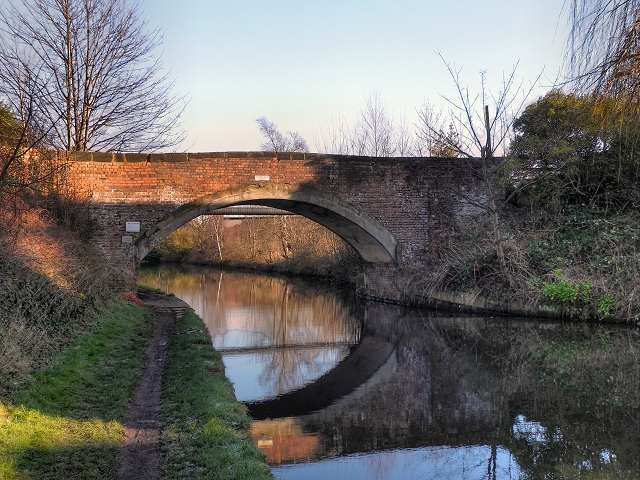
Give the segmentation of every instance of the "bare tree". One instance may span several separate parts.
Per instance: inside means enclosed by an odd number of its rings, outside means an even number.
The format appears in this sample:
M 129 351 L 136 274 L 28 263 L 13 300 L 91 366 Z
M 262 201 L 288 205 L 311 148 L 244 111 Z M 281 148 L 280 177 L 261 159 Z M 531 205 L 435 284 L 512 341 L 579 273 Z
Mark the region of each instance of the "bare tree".
M 394 128 L 393 121 L 387 112 L 386 106 L 381 99 L 379 93 L 375 92 L 366 98 L 365 104 L 361 109 L 361 117 L 355 126 L 353 140 L 356 154 L 361 155 L 368 155 L 376 157 L 392 157 L 396 152 L 396 142 L 394 136 Z
M 352 154 L 352 137 L 349 125 L 344 118 L 338 116 L 338 120 L 332 119 L 331 125 L 327 129 L 326 133 L 322 130 L 314 134 L 314 141 L 317 151 L 332 154 L 342 154 L 347 155 Z
M 410 156 L 415 154 L 413 133 L 409 131 L 405 118 L 395 122 L 377 91 L 366 97 L 364 105 L 360 109 L 360 116 L 351 128 L 344 119 L 333 122 L 326 135 L 322 131 L 316 142 L 317 148 L 327 153 L 332 153 L 350 155 L 363 155 L 379 157 Z
M 0 196 L 10 195 L 15 197 L 25 193 L 43 193 L 51 185 L 57 174 L 64 169 L 64 165 L 54 159 L 50 151 L 35 151 L 35 148 L 44 146 L 42 141 L 48 132 L 42 132 L 33 126 L 33 111 L 34 99 L 32 95 L 25 100 L 26 108 L 26 113 L 24 121 L 20 122 L 9 108 L 0 103 Z
M 603 94 L 607 96 L 625 95 L 633 103 L 640 101 L 640 0 L 564 0 L 570 11 L 570 20 L 571 30 L 567 45 L 569 52 L 569 70 L 578 88 L 583 92 Z
M 221 262 L 225 260 L 223 253 L 225 246 L 225 237 L 226 233 L 224 223 L 224 217 L 219 215 L 201 216 L 189 224 L 195 233 L 196 242 L 195 249 L 201 260 L 209 261 L 216 258 Z
M 408 157 L 416 155 L 416 140 L 413 132 L 404 115 L 396 124 L 395 130 L 396 144 L 396 154 L 401 157 Z
M 420 156 L 431 156 L 434 148 L 435 141 L 433 131 L 442 131 L 444 127 L 443 113 L 442 110 L 436 110 L 435 106 L 430 102 L 425 100 L 422 105 L 417 111 L 419 119 L 416 125 L 416 134 L 419 140 L 417 143 L 417 150 Z
M 47 131 L 54 148 L 70 151 L 153 151 L 177 146 L 186 136 L 178 121 L 187 102 L 172 95 L 173 84 L 163 72 L 163 66 L 155 53 L 161 43 L 161 33 L 156 29 L 147 34 L 148 24 L 142 19 L 137 5 L 129 6 L 125 0 L 21 0 L 17 5 L 9 0 L 0 14 L 0 97 L 23 120 L 27 112 L 27 99 L 33 98 L 32 120 L 43 131 Z
M 459 135 L 453 123 L 449 120 L 448 128 L 445 124 L 447 120 L 444 116 L 442 110 L 435 110 L 434 106 L 426 100 L 418 111 L 419 120 L 416 126 L 416 135 L 421 140 L 417 144 L 417 150 L 421 156 L 447 157 L 456 158 L 460 156 L 460 148 Z
M 267 141 L 260 146 L 263 151 L 272 151 L 276 153 L 285 152 L 309 152 L 306 140 L 297 132 L 288 131 L 285 136 L 279 131 L 277 125 L 273 122 L 264 117 L 260 117 L 256 121 L 262 134 Z
M 495 157 L 506 149 L 513 134 L 513 124 L 524 105 L 531 90 L 523 91 L 522 83 L 515 85 L 516 64 L 510 74 L 504 77 L 501 91 L 494 96 L 486 85 L 486 72 L 481 72 L 480 92 L 472 96 L 468 87 L 463 85 L 460 78 L 460 70 L 443 60 L 455 85 L 458 95 L 456 99 L 444 98 L 449 105 L 448 117 L 444 118 L 441 114 L 436 112 L 427 104 L 419 114 L 420 119 L 419 130 L 420 136 L 429 145 L 447 149 L 455 156 L 470 160 L 478 159 L 480 163 L 480 172 L 485 193 L 483 201 L 473 197 L 455 185 L 445 182 L 455 196 L 487 212 L 490 218 L 492 233 L 492 242 L 500 267 L 501 274 L 511 288 L 515 283 L 509 267 L 503 244 L 505 242 L 500 213 L 506 202 L 503 192 L 496 181 L 506 161 Z M 455 134 L 443 136 L 443 125 L 448 123 Z

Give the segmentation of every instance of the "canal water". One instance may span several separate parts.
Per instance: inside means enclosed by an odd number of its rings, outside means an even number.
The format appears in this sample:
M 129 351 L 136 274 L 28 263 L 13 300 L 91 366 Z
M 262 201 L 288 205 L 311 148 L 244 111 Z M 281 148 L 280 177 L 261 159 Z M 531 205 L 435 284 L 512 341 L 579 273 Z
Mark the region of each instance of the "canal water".
M 389 480 L 426 479 L 637 479 L 639 470 L 638 371 L 638 329 L 514 318 L 448 315 L 360 300 L 316 281 L 233 272 L 205 267 L 163 265 L 141 269 L 140 283 L 173 294 L 187 302 L 206 323 L 215 348 L 222 351 L 227 375 L 233 383 L 237 399 L 247 405 L 253 418 L 252 435 L 278 479 Z

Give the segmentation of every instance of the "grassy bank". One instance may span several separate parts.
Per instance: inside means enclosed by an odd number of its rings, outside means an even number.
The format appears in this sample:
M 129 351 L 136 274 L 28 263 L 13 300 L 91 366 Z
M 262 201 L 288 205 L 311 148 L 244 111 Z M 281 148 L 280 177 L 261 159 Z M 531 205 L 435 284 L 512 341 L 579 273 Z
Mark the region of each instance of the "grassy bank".
M 137 385 L 139 369 L 151 328 L 151 316 L 148 310 L 131 305 L 123 299 L 116 299 L 97 315 L 97 328 L 95 332 L 80 337 L 46 369 L 33 374 L 33 378 L 15 390 L 11 396 L 0 403 L 0 479 L 64 479 L 115 478 L 119 448 L 124 436 L 123 420 L 129 400 Z
M 99 312 L 94 332 L 80 337 L 45 370 L 33 373 L 32 379 L 15 388 L 12 394 L 0 401 L 0 478 L 10 480 L 116 478 L 118 455 L 124 436 L 123 419 L 138 382 L 140 369 L 152 325 L 150 312 L 119 297 Z M 168 363 L 164 411 L 166 455 L 165 478 L 250 479 L 272 478 L 259 451 L 247 441 L 243 428 L 249 424 L 243 406 L 235 402 L 230 384 L 224 376 L 220 355 L 214 352 L 202 321 L 191 313 L 178 323 Z
M 249 418 L 245 415 L 245 407 L 235 401 L 231 384 L 225 376 L 221 355 L 212 349 L 210 337 L 201 319 L 189 311 L 176 325 L 176 331 L 171 344 L 164 378 L 163 405 L 163 419 L 165 426 L 165 478 L 186 480 L 191 479 L 247 479 L 256 480 L 273 478 L 264 462 L 264 456 L 248 439 Z

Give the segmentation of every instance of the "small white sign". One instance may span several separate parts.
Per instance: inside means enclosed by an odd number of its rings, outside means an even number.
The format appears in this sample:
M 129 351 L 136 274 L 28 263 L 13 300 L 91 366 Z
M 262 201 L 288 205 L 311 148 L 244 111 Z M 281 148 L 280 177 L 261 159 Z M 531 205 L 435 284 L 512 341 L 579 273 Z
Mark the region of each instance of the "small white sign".
M 255 175 L 255 181 L 268 181 L 270 180 L 270 176 L 266 175 Z
M 136 233 L 140 232 L 140 222 L 136 222 L 128 221 L 126 223 L 126 232 Z
M 122 243 L 128 244 L 132 244 L 132 240 L 133 240 L 132 236 L 122 236 Z

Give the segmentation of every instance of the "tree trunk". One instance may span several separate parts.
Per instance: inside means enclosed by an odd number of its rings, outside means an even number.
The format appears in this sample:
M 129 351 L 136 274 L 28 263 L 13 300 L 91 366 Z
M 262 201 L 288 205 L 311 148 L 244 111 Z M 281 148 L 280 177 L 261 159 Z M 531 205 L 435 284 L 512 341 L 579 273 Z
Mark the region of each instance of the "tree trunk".
M 493 233 L 493 242 L 502 275 L 507 281 L 510 287 L 514 289 L 514 282 L 507 264 L 506 257 L 504 253 L 499 214 L 496 204 L 489 173 L 489 162 L 493 156 L 491 144 L 489 114 L 488 106 L 485 106 L 486 145 L 481 149 L 482 171 L 483 179 L 485 186 L 491 218 Z

